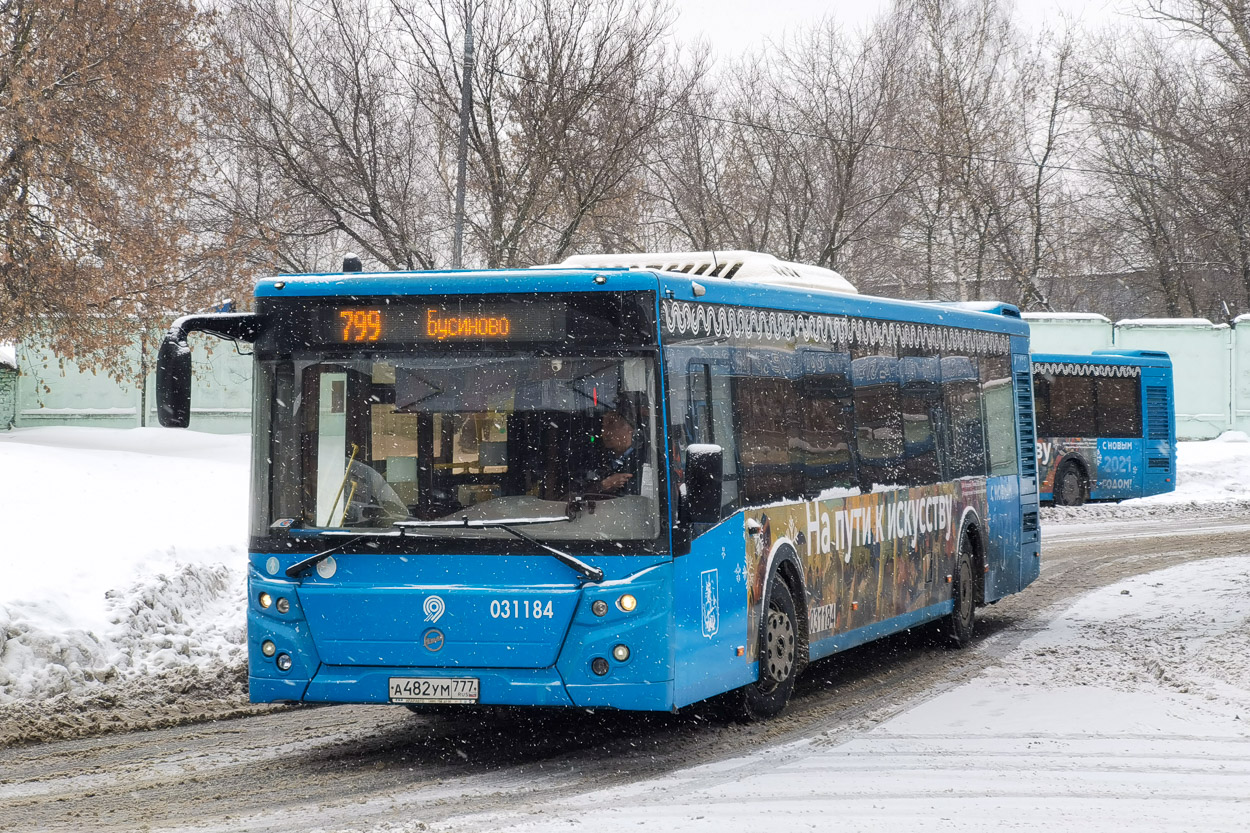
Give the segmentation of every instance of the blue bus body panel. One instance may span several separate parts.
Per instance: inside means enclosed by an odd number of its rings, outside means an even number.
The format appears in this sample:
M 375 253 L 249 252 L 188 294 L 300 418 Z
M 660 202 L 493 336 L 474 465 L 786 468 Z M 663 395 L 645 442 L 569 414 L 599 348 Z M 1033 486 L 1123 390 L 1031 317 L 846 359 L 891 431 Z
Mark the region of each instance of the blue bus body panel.
M 1019 475 L 987 477 L 987 496 L 988 512 L 985 524 L 987 539 L 985 543 L 986 549 L 984 585 L 984 598 L 988 602 L 1019 591 L 1024 586 L 1021 566 L 1020 535 L 1022 518 Z
M 919 626 L 950 614 L 953 609 L 953 601 L 948 600 L 870 625 L 860 627 L 850 631 L 825 637 L 813 642 L 810 649 L 812 660 L 823 658 L 873 641 L 886 636 Z
M 675 696 L 679 705 L 685 705 L 749 683 L 757 677 L 756 657 L 746 655 L 749 606 L 743 536 L 743 514 L 739 512 L 696 539 L 690 553 L 675 560 L 674 616 L 676 625 Z
M 1173 491 L 1176 486 L 1176 435 L 1173 374 L 1170 367 L 1143 367 L 1144 406 L 1143 423 L 1145 427 L 1144 453 L 1145 463 L 1142 481 L 1142 495 L 1152 495 Z
M 254 292 L 257 298 L 408 296 L 459 294 L 547 293 L 646 290 L 656 290 L 658 280 L 653 273 L 604 270 L 534 270 L 408 272 L 283 276 L 260 280 Z M 607 282 L 598 285 L 593 279 L 597 275 L 607 275 Z
M 1122 500 L 1142 496 L 1142 488 L 1144 441 L 1140 439 L 1119 439 L 1097 438 L 1094 453 L 1096 464 L 1096 486 L 1091 491 L 1091 500 Z

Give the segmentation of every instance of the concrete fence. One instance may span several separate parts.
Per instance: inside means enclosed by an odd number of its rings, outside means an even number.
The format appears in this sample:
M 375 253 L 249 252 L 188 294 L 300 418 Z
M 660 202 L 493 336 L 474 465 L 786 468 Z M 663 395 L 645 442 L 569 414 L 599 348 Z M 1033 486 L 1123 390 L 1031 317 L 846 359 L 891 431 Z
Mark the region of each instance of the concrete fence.
M 72 361 L 62 360 L 40 346 L 27 343 L 17 345 L 16 358 L 18 369 L 14 422 L 17 427 L 76 425 L 125 428 L 158 425 L 155 397 L 155 351 L 141 363 L 138 344 L 131 348 L 128 360 L 137 370 L 132 381 L 119 381 L 104 374 L 85 370 Z M 252 370 L 250 355 L 240 355 L 233 344 L 201 336 L 192 340 L 194 378 L 191 429 L 215 433 L 245 433 L 250 431 Z

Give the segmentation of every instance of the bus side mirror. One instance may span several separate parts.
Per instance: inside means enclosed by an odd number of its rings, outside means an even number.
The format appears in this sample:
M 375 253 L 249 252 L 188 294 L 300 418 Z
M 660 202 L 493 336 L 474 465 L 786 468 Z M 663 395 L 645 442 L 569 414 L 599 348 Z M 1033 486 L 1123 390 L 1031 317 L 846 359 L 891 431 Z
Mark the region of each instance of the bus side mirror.
M 715 523 L 721 520 L 723 471 L 723 448 L 714 444 L 693 444 L 688 447 L 685 468 L 685 483 L 684 520 L 689 523 Z
M 163 340 L 158 354 L 156 378 L 157 412 L 160 425 L 169 428 L 185 428 L 189 425 L 191 408 L 192 366 L 191 350 L 186 341 L 179 341 L 173 334 L 167 334 Z

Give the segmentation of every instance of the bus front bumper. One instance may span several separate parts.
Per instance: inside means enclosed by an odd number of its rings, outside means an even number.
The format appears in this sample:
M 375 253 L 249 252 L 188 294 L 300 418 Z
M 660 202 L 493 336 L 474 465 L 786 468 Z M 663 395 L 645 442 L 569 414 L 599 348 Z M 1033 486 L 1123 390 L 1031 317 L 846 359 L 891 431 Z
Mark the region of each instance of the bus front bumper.
M 545 707 L 606 707 L 651 711 L 668 711 L 673 705 L 673 681 L 649 682 L 605 681 L 601 683 L 566 684 L 556 669 L 483 669 L 373 668 L 322 666 L 311 680 L 249 676 L 249 691 L 252 702 L 390 703 L 389 684 L 392 678 L 471 678 L 479 680 L 479 704 Z
M 250 594 L 254 600 L 264 593 L 291 600 L 289 609 L 280 616 L 253 603 L 249 608 L 249 696 L 253 702 L 393 703 L 391 679 L 434 680 L 471 678 L 478 681 L 478 703 L 485 705 L 602 707 L 649 711 L 670 710 L 675 702 L 672 653 L 671 618 L 673 592 L 671 563 L 662 563 L 627 577 L 582 587 L 553 665 L 541 667 L 494 667 L 476 663 L 432 665 L 386 664 L 340 664 L 325 661 L 309 629 L 298 599 L 290 584 L 252 574 Z M 626 609 L 618 601 L 627 593 L 634 601 Z

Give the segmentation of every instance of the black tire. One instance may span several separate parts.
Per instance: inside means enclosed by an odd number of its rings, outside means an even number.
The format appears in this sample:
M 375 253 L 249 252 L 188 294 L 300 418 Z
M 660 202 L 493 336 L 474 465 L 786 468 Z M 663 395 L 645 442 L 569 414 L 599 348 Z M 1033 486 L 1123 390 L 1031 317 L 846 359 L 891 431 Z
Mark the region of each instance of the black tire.
M 975 627 L 976 613 L 976 581 L 970 542 L 966 533 L 961 536 L 952 579 L 952 596 L 954 607 L 945 624 L 944 630 L 949 641 L 956 647 L 964 647 L 971 641 Z
M 793 691 L 799 668 L 798 646 L 799 642 L 798 622 L 794 600 L 789 588 L 779 575 L 774 575 L 770 584 L 761 632 L 759 663 L 759 679 L 738 691 L 740 698 L 738 710 L 740 718 L 754 720 L 770 718 L 780 713 L 785 707 Z
M 1084 475 L 1078 465 L 1066 461 L 1060 467 L 1056 474 L 1052 492 L 1053 503 L 1058 506 L 1080 506 L 1086 501 L 1086 484 Z

